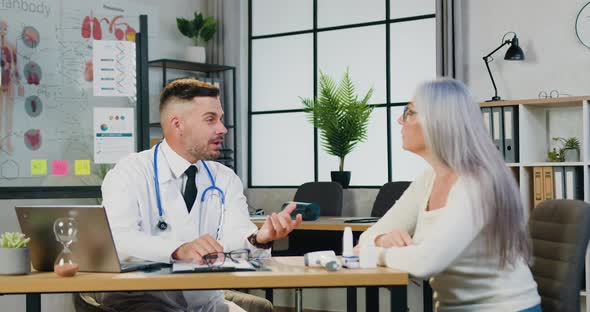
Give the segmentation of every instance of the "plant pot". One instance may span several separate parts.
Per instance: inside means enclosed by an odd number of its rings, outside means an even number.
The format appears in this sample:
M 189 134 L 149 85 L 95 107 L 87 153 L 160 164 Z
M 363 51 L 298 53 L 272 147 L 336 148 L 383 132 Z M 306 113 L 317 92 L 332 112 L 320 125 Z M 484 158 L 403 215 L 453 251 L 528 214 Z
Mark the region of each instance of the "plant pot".
M 349 171 L 331 171 L 331 180 L 340 184 L 341 184 L 343 188 L 348 188 L 350 181 L 351 176 L 351 172 Z
M 577 149 L 565 149 L 564 152 L 564 160 L 567 162 L 579 162 L 580 157 L 579 156 L 579 150 Z
M 15 275 L 26 274 L 30 273 L 31 269 L 30 257 L 28 248 L 0 248 L 0 275 Z
M 206 57 L 205 48 L 200 46 L 190 46 L 185 48 L 185 60 L 187 61 L 199 63 L 205 63 L 206 61 Z

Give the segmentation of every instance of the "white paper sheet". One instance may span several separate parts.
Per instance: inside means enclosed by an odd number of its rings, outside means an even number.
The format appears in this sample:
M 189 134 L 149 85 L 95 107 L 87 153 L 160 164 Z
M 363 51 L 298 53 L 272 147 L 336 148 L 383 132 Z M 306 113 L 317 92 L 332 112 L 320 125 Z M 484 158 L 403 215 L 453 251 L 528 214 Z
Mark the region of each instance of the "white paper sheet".
M 94 108 L 94 120 L 93 124 L 94 140 L 94 163 L 115 163 L 122 158 L 134 152 L 134 108 L 117 108 L 101 107 L 99 108 Z
M 102 40 L 93 40 L 93 76 L 94 96 L 136 96 L 136 48 L 134 42 L 124 41 Z
M 188 272 L 204 272 L 227 271 L 255 271 L 254 266 L 247 261 L 234 262 L 229 259 L 226 259 L 223 264 L 224 265 L 212 267 L 206 264 L 199 264 L 192 262 L 183 262 L 179 261 L 173 262 L 172 271 L 173 273 Z

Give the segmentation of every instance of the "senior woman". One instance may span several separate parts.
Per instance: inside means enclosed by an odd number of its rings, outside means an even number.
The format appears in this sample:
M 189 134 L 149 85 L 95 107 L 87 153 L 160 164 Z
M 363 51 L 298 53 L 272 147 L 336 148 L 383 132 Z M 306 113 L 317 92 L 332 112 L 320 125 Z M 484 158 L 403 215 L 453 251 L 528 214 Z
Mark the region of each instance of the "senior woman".
M 420 84 L 412 101 L 398 120 L 402 127 L 403 148 L 424 158 L 432 168 L 418 177 L 388 212 L 374 225 L 361 235 L 358 245 L 373 244 L 379 248 L 380 264 L 407 272 L 412 275 L 429 279 L 434 292 L 434 301 L 438 311 L 541 311 L 539 294 L 528 265 L 531 255 L 526 216 L 515 179 L 499 154 L 485 128 L 479 106 L 463 83 L 450 79 L 440 79 Z

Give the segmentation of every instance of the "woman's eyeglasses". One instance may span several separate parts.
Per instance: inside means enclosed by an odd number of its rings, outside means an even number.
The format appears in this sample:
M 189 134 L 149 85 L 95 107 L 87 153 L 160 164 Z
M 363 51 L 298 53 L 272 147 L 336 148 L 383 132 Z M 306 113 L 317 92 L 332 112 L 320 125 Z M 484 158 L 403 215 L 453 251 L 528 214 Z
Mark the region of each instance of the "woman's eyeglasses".
M 253 260 L 250 256 L 250 249 L 237 249 L 229 252 L 221 252 L 211 253 L 203 256 L 203 261 L 210 267 L 217 267 L 222 266 L 225 262 L 227 258 L 234 263 L 240 263 L 246 261 Z
M 402 117 L 402 121 L 405 122 L 408 117 L 417 114 L 417 112 L 409 108 L 409 105 L 406 105 L 404 108 L 404 109 Z

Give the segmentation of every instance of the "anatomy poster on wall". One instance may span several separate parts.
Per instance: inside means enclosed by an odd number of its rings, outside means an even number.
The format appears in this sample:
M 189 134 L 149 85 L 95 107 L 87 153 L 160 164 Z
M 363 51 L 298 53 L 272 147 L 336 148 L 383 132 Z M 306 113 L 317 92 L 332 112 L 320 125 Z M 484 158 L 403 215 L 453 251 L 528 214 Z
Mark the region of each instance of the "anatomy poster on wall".
M 129 92 L 136 76 L 127 77 L 120 97 L 97 97 L 93 95 L 94 81 L 93 42 L 104 40 L 112 41 L 126 52 L 133 53 L 135 37 L 139 29 L 139 15 L 155 9 L 129 0 L 118 1 L 114 4 L 98 1 L 56 0 L 16 0 L 12 1 L 0 1 L 0 55 L 1 59 L 0 82 L 0 187 L 52 185 L 58 186 L 81 185 L 97 185 L 101 183 L 100 167 L 94 160 L 82 168 L 80 160 L 93 160 L 95 155 L 93 120 L 94 109 L 99 107 L 135 108 L 135 90 Z M 118 68 L 127 74 L 131 71 L 124 59 Z M 136 120 L 132 114 L 126 117 L 132 125 Z M 58 166 L 62 169 L 53 173 Z
M 34 5 L 26 1 L 0 1 L 2 12 L 0 16 L 0 64 L 1 68 L 0 107 L 0 184 L 9 179 L 31 176 L 31 160 L 35 158 L 45 158 L 44 154 L 50 154 L 53 137 L 47 126 L 48 121 L 60 107 L 49 102 L 45 91 L 58 80 L 59 71 L 54 64 L 58 56 L 57 32 L 56 27 L 57 20 L 53 14 L 56 7 L 53 2 L 41 2 Z

